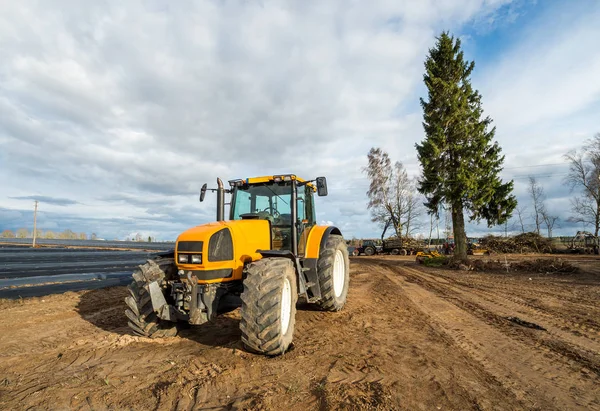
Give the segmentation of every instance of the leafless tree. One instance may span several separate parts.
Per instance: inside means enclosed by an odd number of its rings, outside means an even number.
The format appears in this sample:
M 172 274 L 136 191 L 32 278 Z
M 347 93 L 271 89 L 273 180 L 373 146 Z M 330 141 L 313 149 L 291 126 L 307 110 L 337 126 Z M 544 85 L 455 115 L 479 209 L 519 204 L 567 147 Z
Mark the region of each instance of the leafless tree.
M 404 209 L 403 213 L 404 227 L 404 236 L 408 237 L 410 235 L 416 230 L 420 228 L 422 225 L 420 218 L 423 213 L 422 201 L 418 194 L 416 186 L 416 182 L 413 178 L 404 182 L 404 187 L 400 191 L 402 192 L 401 196 L 405 199 L 397 202 L 403 206 L 399 207 Z M 396 163 L 396 165 L 401 167 L 402 163 Z M 406 171 L 402 172 L 406 175 Z
M 595 135 L 592 139 L 588 140 L 581 150 L 572 151 L 564 156 L 569 163 L 569 173 L 565 181 L 567 185 L 571 187 L 571 192 L 577 191 L 578 195 L 571 200 L 572 210 L 573 215 L 569 219 L 570 221 L 579 222 L 590 225 L 594 227 L 594 235 L 598 236 L 600 229 L 600 133 Z
M 17 238 L 26 238 L 30 235 L 29 234 L 28 230 L 24 228 L 21 228 L 17 230 L 16 235 Z
M 552 238 L 552 231 L 556 223 L 559 219 L 559 217 L 558 216 L 554 216 L 550 215 L 545 209 L 542 212 L 542 218 L 547 228 L 548 236 L 548 238 Z
M 545 198 L 543 187 L 539 185 L 535 177 L 531 176 L 529 178 L 529 183 L 528 192 L 531 197 L 533 203 L 534 211 L 533 215 L 535 226 L 536 233 L 539 235 L 541 226 L 544 220 L 543 216 L 546 211 L 544 202 Z
M 521 233 L 526 233 L 525 222 L 527 208 L 528 207 L 519 205 L 515 208 L 516 218 L 517 221 L 512 225 L 513 229 L 520 229 Z
M 381 226 L 385 226 L 390 222 L 397 236 L 408 235 L 418 227 L 417 220 L 422 213 L 421 201 L 419 200 L 414 180 L 410 179 L 402 163 L 397 161 L 393 166 L 388 154 L 379 148 L 371 148 L 368 154 L 368 165 L 363 170 L 371 181 L 367 195 L 369 199 L 368 208 L 371 212 L 371 218 L 373 222 L 378 222 Z

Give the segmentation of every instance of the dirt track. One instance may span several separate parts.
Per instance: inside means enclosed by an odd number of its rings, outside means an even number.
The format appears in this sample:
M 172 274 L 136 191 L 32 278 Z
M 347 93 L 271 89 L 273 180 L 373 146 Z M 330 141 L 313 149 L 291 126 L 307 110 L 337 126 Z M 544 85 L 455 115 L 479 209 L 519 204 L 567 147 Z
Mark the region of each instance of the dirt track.
M 347 308 L 340 313 L 324 313 L 305 307 L 298 311 L 294 349 L 279 358 L 266 358 L 241 351 L 237 311 L 220 318 L 216 323 L 187 330 L 180 336 L 154 342 L 129 335 L 122 301 L 127 291 L 122 287 L 15 301 L 0 301 L 0 409 L 57 408 L 80 409 L 334 409 L 596 409 L 600 410 L 600 280 L 600 261 L 592 258 L 583 261 L 588 271 L 576 275 L 486 274 L 425 269 L 416 265 L 411 258 L 362 257 L 351 259 L 352 277 Z

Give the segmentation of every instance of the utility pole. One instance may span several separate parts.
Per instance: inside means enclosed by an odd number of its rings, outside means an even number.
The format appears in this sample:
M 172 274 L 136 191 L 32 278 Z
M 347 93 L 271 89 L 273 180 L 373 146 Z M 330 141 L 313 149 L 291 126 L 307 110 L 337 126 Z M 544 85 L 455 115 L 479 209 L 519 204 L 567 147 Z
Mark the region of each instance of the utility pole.
M 33 235 L 33 240 L 32 245 L 34 249 L 36 245 L 37 226 L 36 228 L 36 225 L 37 212 L 38 204 L 38 200 L 35 200 L 34 211 L 34 216 Z

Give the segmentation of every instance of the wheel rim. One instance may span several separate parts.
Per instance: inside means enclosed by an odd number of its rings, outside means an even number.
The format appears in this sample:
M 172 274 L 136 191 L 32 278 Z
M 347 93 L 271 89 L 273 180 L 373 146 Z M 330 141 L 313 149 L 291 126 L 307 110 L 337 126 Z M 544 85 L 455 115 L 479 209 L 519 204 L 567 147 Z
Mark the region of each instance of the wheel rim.
M 345 279 L 345 265 L 343 253 L 339 250 L 337 250 L 335 256 L 333 268 L 333 288 L 335 297 L 340 297 L 343 291 Z
M 280 315 L 281 319 L 281 333 L 286 334 L 289 326 L 291 315 L 291 286 L 289 280 L 286 278 L 283 285 L 281 299 L 281 311 Z

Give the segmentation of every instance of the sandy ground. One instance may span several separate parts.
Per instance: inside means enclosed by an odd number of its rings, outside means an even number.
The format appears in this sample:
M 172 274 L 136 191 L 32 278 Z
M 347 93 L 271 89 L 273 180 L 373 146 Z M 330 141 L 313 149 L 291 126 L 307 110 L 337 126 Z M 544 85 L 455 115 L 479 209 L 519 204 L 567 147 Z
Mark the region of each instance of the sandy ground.
M 281 357 L 269 358 L 245 353 L 240 347 L 239 315 L 236 311 L 219 318 L 215 323 L 186 330 L 179 337 L 151 341 L 131 335 L 126 325 L 123 299 L 127 293 L 124 287 L 65 294 L 0 303 L 0 409 L 182 409 L 285 409 L 289 410 L 370 409 L 442 410 L 493 409 L 575 409 L 600 410 L 600 260 L 589 255 L 576 260 L 584 272 L 560 276 L 520 273 L 473 273 L 424 268 L 415 264 L 412 257 L 353 257 L 351 264 L 351 285 L 347 307 L 339 313 L 324 313 L 305 306 L 298 310 L 294 348 Z

